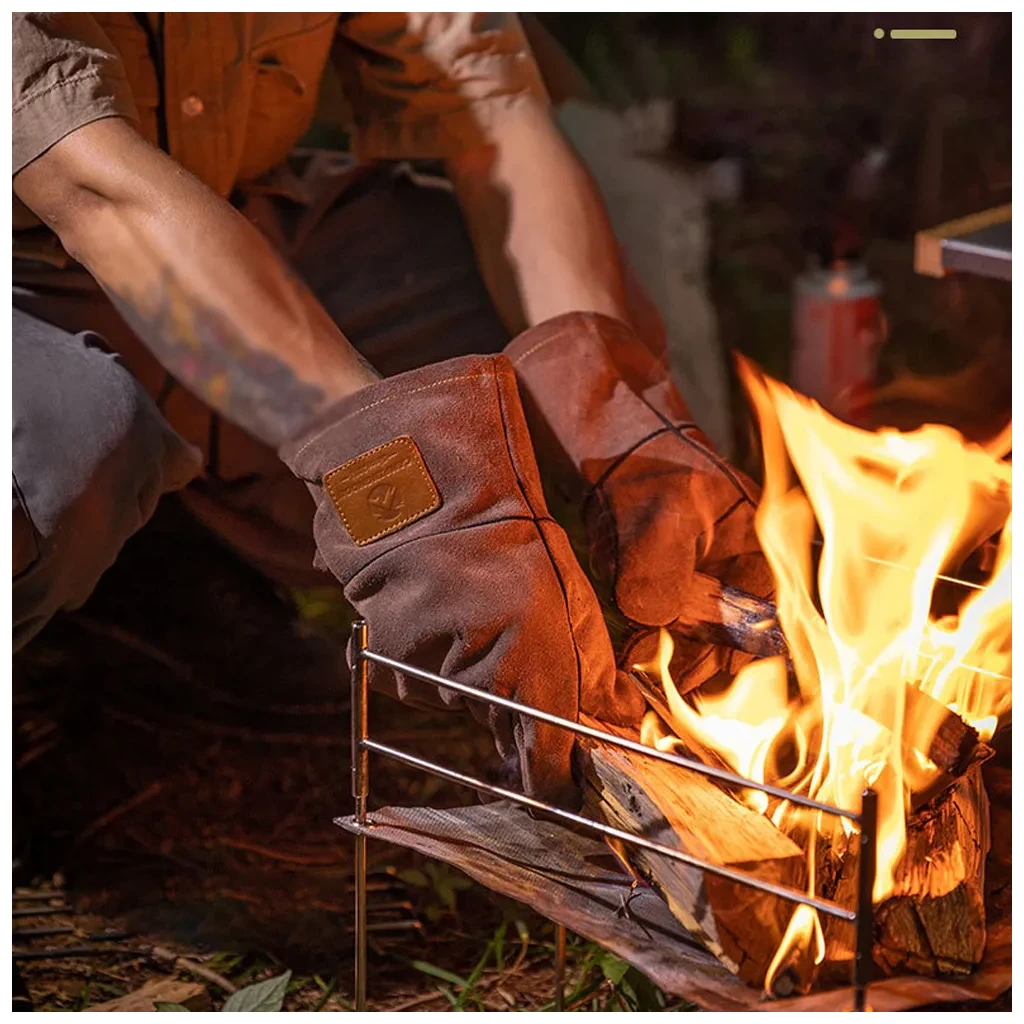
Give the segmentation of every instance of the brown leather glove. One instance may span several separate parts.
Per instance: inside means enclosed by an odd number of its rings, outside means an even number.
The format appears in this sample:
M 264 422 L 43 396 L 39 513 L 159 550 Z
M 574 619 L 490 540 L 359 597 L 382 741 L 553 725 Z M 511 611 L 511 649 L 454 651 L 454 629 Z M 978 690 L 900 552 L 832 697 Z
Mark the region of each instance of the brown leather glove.
M 611 578 L 618 607 L 626 617 L 642 627 L 670 626 L 679 615 L 692 574 L 698 570 L 763 597 L 772 591 L 772 577 L 759 547 L 752 523 L 758 494 L 752 482 L 716 455 L 694 423 L 666 371 L 627 325 L 600 314 L 574 313 L 558 317 L 521 334 L 505 349 L 515 368 L 539 459 L 550 456 L 557 483 L 568 495 L 582 502 L 595 569 Z
M 503 356 L 459 358 L 389 378 L 331 407 L 299 438 L 282 448 L 282 458 L 308 485 L 318 505 L 313 526 L 319 561 L 343 583 L 346 597 L 367 620 L 372 649 L 424 669 L 574 720 L 581 709 L 619 721 L 636 721 L 643 704 L 629 680 L 617 676 L 609 637 L 595 596 L 563 532 L 548 514 L 511 364 Z M 561 801 L 574 797 L 570 769 L 573 734 L 462 697 L 372 665 L 371 682 L 410 702 L 455 707 L 466 705 L 492 729 L 500 754 L 517 763 L 526 792 Z

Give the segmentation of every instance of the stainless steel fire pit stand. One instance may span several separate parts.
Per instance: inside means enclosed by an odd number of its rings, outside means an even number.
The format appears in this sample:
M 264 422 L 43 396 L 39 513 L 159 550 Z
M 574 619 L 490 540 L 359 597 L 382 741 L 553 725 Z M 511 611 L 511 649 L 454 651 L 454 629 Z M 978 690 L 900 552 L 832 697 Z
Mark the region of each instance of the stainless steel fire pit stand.
M 371 752 L 460 785 L 543 812 L 569 824 L 652 851 L 713 874 L 854 924 L 856 933 L 852 978 L 855 1011 L 867 1010 L 866 997 L 872 962 L 873 920 L 873 891 L 876 871 L 877 793 L 865 788 L 860 812 L 834 807 L 772 785 L 759 783 L 701 762 L 586 726 L 423 670 L 372 651 L 365 621 L 353 623 L 351 648 L 354 658 L 351 685 L 352 752 L 351 769 L 356 824 L 363 830 L 355 834 L 355 1010 L 366 1009 L 367 947 L 367 832 L 373 825 L 366 808 L 369 791 L 369 756 Z M 825 814 L 846 818 L 860 826 L 860 849 L 857 910 L 724 866 L 708 863 L 679 850 L 456 771 L 370 739 L 368 717 L 369 666 L 371 662 L 478 701 L 489 703 L 531 718 L 698 773 L 729 786 L 755 790 Z M 565 956 L 565 927 L 556 924 L 555 1009 L 562 1009 Z

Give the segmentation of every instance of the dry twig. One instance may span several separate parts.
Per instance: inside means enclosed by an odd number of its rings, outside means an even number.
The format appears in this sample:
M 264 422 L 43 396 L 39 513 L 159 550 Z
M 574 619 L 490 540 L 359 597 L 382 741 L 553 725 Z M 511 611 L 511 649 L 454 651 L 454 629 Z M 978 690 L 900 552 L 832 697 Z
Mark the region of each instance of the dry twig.
M 229 994 L 233 994 L 237 989 L 231 982 L 216 972 L 195 961 L 177 954 L 162 947 L 154 946 L 150 952 L 155 959 L 171 964 L 175 969 L 184 971 L 200 978 L 207 980 Z

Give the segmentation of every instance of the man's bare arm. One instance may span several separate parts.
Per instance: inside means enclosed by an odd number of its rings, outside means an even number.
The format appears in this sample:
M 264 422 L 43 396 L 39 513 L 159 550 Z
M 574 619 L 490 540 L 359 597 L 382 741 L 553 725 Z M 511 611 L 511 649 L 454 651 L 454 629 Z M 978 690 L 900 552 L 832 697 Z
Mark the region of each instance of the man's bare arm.
M 321 306 L 250 223 L 174 161 L 148 143 L 124 120 L 111 118 L 90 123 L 66 137 L 14 177 L 14 189 L 19 198 L 56 232 L 68 253 L 91 272 L 129 323 L 169 372 L 223 415 L 273 446 L 294 435 L 325 406 L 374 382 L 378 377 L 354 350 Z
M 554 122 L 548 106 L 526 98 L 497 117 L 491 127 L 492 144 L 475 148 L 447 161 L 447 168 L 468 224 L 483 276 L 503 322 L 512 334 L 557 315 L 573 311 L 594 311 L 626 320 L 623 280 L 618 250 L 601 197 L 591 177 Z

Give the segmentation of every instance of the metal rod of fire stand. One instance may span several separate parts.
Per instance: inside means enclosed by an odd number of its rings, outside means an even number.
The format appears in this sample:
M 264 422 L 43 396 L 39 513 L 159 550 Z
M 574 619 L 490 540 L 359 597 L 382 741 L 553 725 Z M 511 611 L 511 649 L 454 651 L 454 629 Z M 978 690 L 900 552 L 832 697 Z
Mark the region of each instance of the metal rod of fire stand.
M 564 1012 L 564 985 L 566 958 L 566 926 L 555 923 L 555 961 L 554 984 L 554 1012 Z
M 351 681 L 351 723 L 352 793 L 354 800 L 356 821 L 363 826 L 367 824 L 368 770 L 368 752 L 364 744 L 368 736 L 368 681 L 369 663 L 365 656 L 368 645 L 368 630 L 365 621 L 359 620 L 352 627 L 353 648 L 355 655 Z M 367 955 L 367 838 L 364 832 L 355 836 L 355 882 L 354 962 L 355 982 L 354 1003 L 356 1011 L 366 1011 Z
M 552 817 L 641 848 L 647 849 L 705 872 L 763 892 L 770 893 L 790 902 L 809 906 L 829 916 L 856 923 L 857 911 L 746 872 L 702 860 L 679 849 L 603 823 L 530 796 L 492 784 L 367 738 L 363 744 L 368 751 L 466 787 L 542 812 Z
M 825 804 L 781 787 L 763 783 L 758 783 L 722 769 L 579 723 L 445 677 L 440 676 L 367 649 L 365 656 L 367 660 L 412 677 L 461 694 L 495 707 L 500 707 L 559 728 L 689 770 L 729 785 L 759 791 L 786 801 L 790 804 L 859 822 L 859 813 Z
M 866 1010 L 866 991 L 872 969 L 872 954 L 874 923 L 873 908 L 873 894 L 876 872 L 877 814 L 877 793 L 872 789 L 865 789 L 862 794 L 856 930 L 856 945 L 854 963 L 854 1010 L 862 1011 Z

